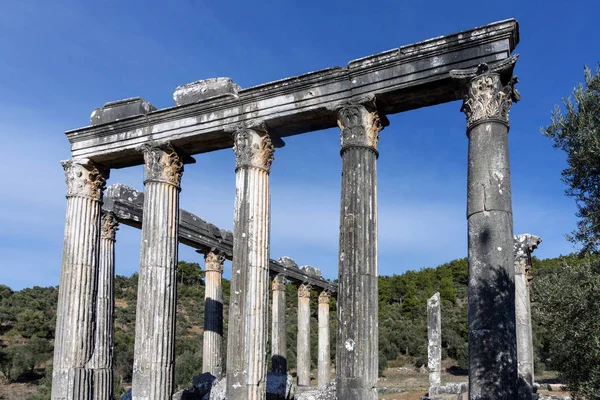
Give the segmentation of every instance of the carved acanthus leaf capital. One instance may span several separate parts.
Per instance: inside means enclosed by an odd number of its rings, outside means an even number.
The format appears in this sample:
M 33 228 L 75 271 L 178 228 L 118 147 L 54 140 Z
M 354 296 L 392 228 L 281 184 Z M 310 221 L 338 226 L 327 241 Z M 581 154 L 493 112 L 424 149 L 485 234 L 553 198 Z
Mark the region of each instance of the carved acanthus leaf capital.
M 282 274 L 278 274 L 273 278 L 272 283 L 272 290 L 275 291 L 285 291 L 286 277 Z
M 274 146 L 270 137 L 263 125 L 251 128 L 243 127 L 234 132 L 234 143 L 233 150 L 236 156 L 236 169 L 246 167 L 253 167 L 262 169 L 268 172 L 274 159 Z
M 109 176 L 109 171 L 87 159 L 78 161 L 69 160 L 62 163 L 65 173 L 65 178 L 67 186 L 67 197 L 86 197 L 95 200 L 100 200 L 106 185 L 106 181 Z
M 330 294 L 325 290 L 321 292 L 318 299 L 319 304 L 329 304 L 330 300 Z
M 151 144 L 147 144 L 142 147 L 145 161 L 145 170 L 146 182 L 161 182 L 168 183 L 175 186 L 180 187 L 181 179 L 184 169 L 184 165 L 183 158 L 173 147 L 168 144 L 157 145 Z
M 212 271 L 223 273 L 223 264 L 225 260 L 225 256 L 221 253 L 211 251 L 205 254 L 205 269 L 207 272 Z
M 298 288 L 298 297 L 301 298 L 310 298 L 310 296 L 311 286 L 308 284 L 301 284 Z
M 116 232 L 118 229 L 119 223 L 116 216 L 113 212 L 104 212 L 102 216 L 101 223 L 101 238 L 105 239 L 109 239 L 114 241 L 116 237 Z
M 341 148 L 342 152 L 346 149 L 352 147 L 366 147 L 371 149 L 377 151 L 379 136 L 379 132 L 383 129 L 384 125 L 374 104 L 374 99 L 363 104 L 355 103 L 349 103 L 338 110 L 338 118 L 337 122 L 341 132 Z
M 523 234 L 519 235 L 514 235 L 514 254 L 515 260 L 519 260 L 523 259 L 527 261 L 527 265 L 529 265 L 530 257 L 533 252 L 539 245 L 543 241 L 540 237 L 530 234 Z

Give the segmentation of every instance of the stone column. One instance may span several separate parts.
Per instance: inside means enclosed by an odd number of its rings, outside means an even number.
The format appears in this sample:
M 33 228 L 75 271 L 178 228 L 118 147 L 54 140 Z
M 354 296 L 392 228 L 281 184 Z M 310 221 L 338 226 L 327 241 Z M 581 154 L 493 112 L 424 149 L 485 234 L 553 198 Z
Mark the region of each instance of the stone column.
M 533 344 L 530 301 L 530 295 L 528 278 L 530 273 L 531 263 L 531 255 L 541 242 L 541 238 L 528 234 L 516 235 L 514 239 L 515 271 L 515 302 L 516 324 L 517 352 L 519 383 L 519 398 L 528 400 L 532 399 L 534 378 L 534 367 Z
M 176 303 L 176 272 L 178 260 L 179 201 L 180 183 L 183 170 L 182 157 L 169 145 L 158 146 L 148 145 L 143 148 L 145 163 L 145 179 L 144 207 L 136 315 L 134 359 L 132 387 L 132 399 L 137 400 L 170 400 L 174 390 L 174 358 Z
M 272 280 L 272 340 L 272 370 L 276 373 L 287 374 L 286 340 L 286 303 L 285 299 L 286 289 L 285 284 L 286 280 L 284 275 L 278 274 Z
M 298 327 L 297 342 L 297 382 L 298 386 L 310 386 L 311 357 L 310 350 L 310 293 L 311 287 L 307 284 L 303 284 L 298 287 Z
M 270 168 L 273 159 L 274 147 L 264 127 L 238 129 L 234 134 L 234 150 L 236 157 L 236 196 L 234 210 L 234 239 L 227 353 L 227 380 L 226 397 L 230 400 L 263 400 L 266 395 L 266 360 L 268 305 L 270 217 L 270 200 L 268 180 Z
M 118 222 L 115 215 L 111 212 L 106 212 L 102 214 L 98 284 L 96 310 L 96 323 L 95 346 L 91 364 L 94 375 L 93 400 L 104 400 L 113 398 L 113 359 L 114 337 L 114 282 L 115 260 L 115 239 Z
M 206 272 L 205 281 L 205 307 L 204 322 L 203 345 L 203 372 L 208 372 L 218 379 L 222 377 L 222 364 L 223 314 L 223 295 L 222 282 L 223 264 L 225 260 L 224 256 L 212 251 L 205 254 L 205 268 Z
M 338 327 L 336 358 L 336 385 L 338 398 L 360 400 L 377 399 L 376 385 L 378 376 L 378 293 L 377 226 L 377 180 L 376 163 L 378 156 L 377 145 L 380 131 L 383 127 L 373 99 L 363 104 L 349 104 L 338 111 L 338 124 L 341 130 L 342 177 L 339 260 Z
M 318 299 L 318 379 L 318 386 L 324 386 L 330 382 L 330 337 L 329 318 L 330 296 L 327 291 L 322 291 Z
M 71 160 L 62 163 L 66 175 L 67 193 L 67 204 L 61 272 L 58 297 L 51 399 L 87 400 L 92 399 L 93 373 L 88 364 L 93 354 L 95 333 L 96 295 L 100 241 L 100 222 L 102 197 L 108 175 L 108 171 L 86 159 L 77 161 Z
M 465 95 L 462 110 L 467 116 L 467 135 L 469 139 L 468 160 L 468 189 L 467 200 L 469 279 L 468 285 L 469 319 L 469 399 L 515 399 L 517 395 L 517 369 L 515 323 L 513 231 L 510 173 L 508 146 L 509 111 L 513 102 L 520 98 L 514 87 L 517 78 L 510 78 L 516 58 L 513 58 L 491 69 L 485 63 L 472 71 L 453 71 L 453 76 L 465 79 Z
M 429 381 L 429 396 L 437 395 L 438 389 L 441 385 L 441 362 L 442 358 L 441 323 L 440 294 L 436 292 L 432 297 L 428 299 L 427 306 L 427 310 L 428 318 L 427 322 L 428 334 L 428 359 Z

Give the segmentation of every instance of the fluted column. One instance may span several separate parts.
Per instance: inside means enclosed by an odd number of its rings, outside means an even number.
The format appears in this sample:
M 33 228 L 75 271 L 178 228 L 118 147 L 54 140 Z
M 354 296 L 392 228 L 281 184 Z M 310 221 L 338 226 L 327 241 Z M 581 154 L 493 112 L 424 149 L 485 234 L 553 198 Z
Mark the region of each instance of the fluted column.
M 467 116 L 467 135 L 469 139 L 467 204 L 469 275 L 468 289 L 469 315 L 469 399 L 515 399 L 517 395 L 517 356 L 515 326 L 515 314 L 513 232 L 510 171 L 508 147 L 509 112 L 511 105 L 520 98 L 514 87 L 517 78 L 510 78 L 516 57 L 491 67 L 484 64 L 473 70 L 453 71 L 453 76 L 464 80 L 465 95 L 462 110 Z
M 272 334 L 272 370 L 276 373 L 287 374 L 286 338 L 286 303 L 285 299 L 286 289 L 285 284 L 286 280 L 284 275 L 278 274 L 272 279 Z
M 100 219 L 102 196 L 108 174 L 106 170 L 88 160 L 70 160 L 62 163 L 66 175 L 67 193 L 67 204 L 61 272 L 57 310 L 51 399 L 60 400 L 87 400 L 92 398 L 93 372 L 88 364 L 92 356 L 94 348 L 95 327 L 94 323 L 96 311 L 95 307 L 100 243 Z
M 95 346 L 91 364 L 94 376 L 93 400 L 99 400 L 113 399 L 113 359 L 114 337 L 114 281 L 115 259 L 115 239 L 118 228 L 118 222 L 115 215 L 111 212 L 106 212 L 102 214 L 101 225 L 101 233 L 98 284 L 96 311 L 96 323 Z
M 429 393 L 430 398 L 437 394 L 438 389 L 441 385 L 441 372 L 442 350 L 441 321 L 440 293 L 435 293 L 427 302 L 427 307 L 428 349 Z
M 161 146 L 147 145 L 142 149 L 145 161 L 145 178 L 144 207 L 136 315 L 134 359 L 132 386 L 132 399 L 137 400 L 170 400 L 174 390 L 174 358 L 176 301 L 176 271 L 178 259 L 179 200 L 180 182 L 183 171 L 183 163 L 180 155 L 171 147 L 167 145 Z
M 234 240 L 227 352 L 227 380 L 226 397 L 230 400 L 263 400 L 266 395 L 266 359 L 268 307 L 270 214 L 270 201 L 268 179 L 274 151 L 271 140 L 264 127 L 241 128 L 234 133 L 234 150 L 236 157 L 236 196 L 234 210 Z
M 329 319 L 330 297 L 329 293 L 326 291 L 322 291 L 318 299 L 318 385 L 321 386 L 328 384 L 330 381 L 330 334 Z
M 530 300 L 529 279 L 531 267 L 531 255 L 541 242 L 541 238 L 528 234 L 514 236 L 515 274 L 515 303 L 516 325 L 517 351 L 519 382 L 519 399 L 524 400 L 532 400 L 534 377 L 533 335 L 532 330 Z
M 311 366 L 310 343 L 310 285 L 303 284 L 298 287 L 298 322 L 297 327 L 298 331 L 297 336 L 297 382 L 298 386 L 310 386 L 310 372 Z
M 223 362 L 222 357 L 223 321 L 223 296 L 222 281 L 223 265 L 225 257 L 221 254 L 212 251 L 205 254 L 205 268 L 206 272 L 205 281 L 205 307 L 204 322 L 203 345 L 203 372 L 209 372 L 218 379 L 221 379 Z
M 350 104 L 342 108 L 338 113 L 338 122 L 341 132 L 342 179 L 339 258 L 338 323 L 336 359 L 336 385 L 338 398 L 360 400 L 377 399 L 376 385 L 378 376 L 378 295 L 377 226 L 377 182 L 376 161 L 378 156 L 377 145 L 382 123 L 372 100 L 363 104 Z

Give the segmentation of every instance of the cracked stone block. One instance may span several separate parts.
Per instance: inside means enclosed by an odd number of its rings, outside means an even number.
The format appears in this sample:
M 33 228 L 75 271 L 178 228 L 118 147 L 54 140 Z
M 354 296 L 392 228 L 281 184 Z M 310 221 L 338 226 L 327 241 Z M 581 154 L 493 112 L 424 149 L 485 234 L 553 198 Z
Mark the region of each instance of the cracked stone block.
M 216 97 L 226 95 L 237 97 L 240 89 L 239 85 L 232 82 L 231 78 L 221 77 L 219 78 L 211 78 L 190 83 L 177 87 L 173 95 L 175 103 L 178 106 L 189 104 Z
M 140 97 L 135 97 L 107 103 L 101 108 L 96 108 L 92 113 L 90 117 L 90 122 L 92 126 L 117 121 L 126 118 L 141 115 L 145 115 L 158 109 L 152 105 L 152 104 Z

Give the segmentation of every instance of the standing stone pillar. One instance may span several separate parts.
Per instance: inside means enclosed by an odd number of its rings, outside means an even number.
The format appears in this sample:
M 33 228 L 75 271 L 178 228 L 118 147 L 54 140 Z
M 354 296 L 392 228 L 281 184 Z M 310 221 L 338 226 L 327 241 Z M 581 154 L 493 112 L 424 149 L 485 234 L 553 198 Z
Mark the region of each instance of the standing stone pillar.
M 541 238 L 528 234 L 516 235 L 514 239 L 515 271 L 515 305 L 518 371 L 519 377 L 519 398 L 528 400 L 532 399 L 534 378 L 533 337 L 532 331 L 529 284 L 528 279 L 531 266 L 531 255 L 541 242 Z
M 174 363 L 176 300 L 176 274 L 178 258 L 179 199 L 181 177 L 184 169 L 181 156 L 169 145 L 158 146 L 148 145 L 143 148 L 145 163 L 145 180 L 144 207 L 136 315 L 134 359 L 132 387 L 132 399 L 137 400 L 170 400 L 174 390 Z
M 274 147 L 264 127 L 240 129 L 234 133 L 234 150 L 236 157 L 236 196 L 234 210 L 234 237 L 227 354 L 227 378 L 226 399 L 231 400 L 263 400 L 266 395 L 266 362 L 269 267 L 270 209 L 270 199 L 268 182 L 270 167 L 273 160 Z
M 441 384 L 442 339 L 441 332 L 441 318 L 440 297 L 440 293 L 435 293 L 427 302 L 427 310 L 428 318 L 427 322 L 428 334 L 428 359 L 429 381 L 429 397 L 436 395 Z
M 274 373 L 287 374 L 286 338 L 286 303 L 285 299 L 286 289 L 285 284 L 286 280 L 284 275 L 278 274 L 272 279 L 272 338 L 272 369 Z
M 113 360 L 114 338 L 114 282 L 115 260 L 115 238 L 118 227 L 118 222 L 113 212 L 106 212 L 102 215 L 98 283 L 96 310 L 96 323 L 95 346 L 91 364 L 94 375 L 93 400 L 104 400 L 113 398 Z
M 318 301 L 318 386 L 324 386 L 330 382 L 330 335 L 329 320 L 330 296 L 328 292 L 324 290 L 319 296 Z
M 108 171 L 86 159 L 77 161 L 71 160 L 62 163 L 66 175 L 67 193 L 67 203 L 62 261 L 57 311 L 51 399 L 87 400 L 92 399 L 93 373 L 88 364 L 92 356 L 94 348 L 95 328 L 94 324 L 96 311 L 95 305 L 99 257 L 101 204 Z
M 203 345 L 203 372 L 207 372 L 220 379 L 222 375 L 222 350 L 223 328 L 223 295 L 222 282 L 223 264 L 226 258 L 221 254 L 211 251 L 205 254 L 205 268 L 206 272 L 205 281 L 205 307 L 204 322 Z
M 311 355 L 310 352 L 310 293 L 311 287 L 307 284 L 301 284 L 298 288 L 298 317 L 297 352 L 297 382 L 298 386 L 310 386 Z
M 469 139 L 468 160 L 468 183 L 467 206 L 469 274 L 468 290 L 469 342 L 469 399 L 515 399 L 517 395 L 517 372 L 515 320 L 513 231 L 510 174 L 508 147 L 509 112 L 511 105 L 520 98 L 515 88 L 516 78 L 510 78 L 516 58 L 512 58 L 491 69 L 484 64 L 473 70 L 451 72 L 452 77 L 466 78 L 464 103 L 462 109 L 467 118 L 467 135 Z
M 360 400 L 377 399 L 378 357 L 378 293 L 377 226 L 377 183 L 376 162 L 378 157 L 377 144 L 382 125 L 373 101 L 363 104 L 349 104 L 338 111 L 338 124 L 341 130 L 342 177 L 339 264 L 338 317 L 338 329 L 336 359 L 336 385 L 338 398 Z

